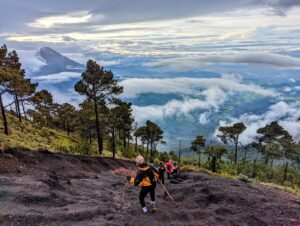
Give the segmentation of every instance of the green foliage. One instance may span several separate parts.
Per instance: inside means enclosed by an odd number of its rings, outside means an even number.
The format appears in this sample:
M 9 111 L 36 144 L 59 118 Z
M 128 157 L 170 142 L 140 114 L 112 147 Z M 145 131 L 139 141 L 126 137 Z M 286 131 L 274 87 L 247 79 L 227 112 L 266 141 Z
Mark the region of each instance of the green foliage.
M 260 152 L 265 156 L 265 164 L 269 164 L 268 163 L 270 157 L 276 158 L 285 157 L 292 158 L 298 156 L 294 154 L 298 153 L 297 152 L 294 147 L 295 147 L 292 137 L 286 130 L 275 121 L 261 128 L 258 129 L 257 132 L 260 136 L 255 139 L 257 140 L 253 142 L 253 146 Z
M 167 152 L 163 152 L 159 154 L 159 160 L 165 162 L 167 162 L 169 160 L 169 156 Z
M 165 144 L 165 141 L 163 141 L 163 131 L 160 127 L 160 126 L 149 120 L 147 120 L 145 126 L 143 126 L 139 128 L 138 127 L 134 134 L 136 137 L 140 137 L 143 146 L 145 143 L 147 146 L 147 150 L 150 146 L 150 161 L 154 161 L 153 160 L 157 147 L 158 144 Z
M 241 173 L 240 173 L 237 178 L 241 181 L 247 183 L 251 183 L 252 182 L 250 178 L 247 176 Z
M 176 153 L 174 151 L 170 151 L 169 154 L 170 159 L 174 161 L 178 161 L 178 157 Z
M 204 168 L 200 168 L 196 166 L 189 165 L 185 165 L 181 167 L 180 170 L 182 172 L 199 172 L 211 175 L 213 175 L 213 173 L 209 170 Z
M 117 95 L 121 94 L 123 91 L 123 87 L 118 85 L 117 80 L 114 79 L 114 74 L 110 71 L 106 71 L 101 67 L 95 61 L 89 60 L 86 66 L 86 70 L 81 74 L 82 79 L 76 83 L 75 87 L 75 91 L 82 95 L 86 96 L 88 101 L 91 101 L 93 104 L 95 116 L 96 132 L 97 136 L 98 148 L 99 154 L 101 154 L 103 150 L 103 130 L 104 126 L 100 127 L 99 112 L 99 108 L 106 106 L 106 101 L 111 100 Z
M 229 126 L 219 127 L 219 132 L 222 133 L 217 136 L 222 140 L 222 141 L 225 145 L 226 144 L 229 142 L 233 145 L 235 146 L 234 157 L 234 162 L 236 165 L 237 161 L 237 156 L 239 140 L 240 135 L 246 130 L 246 126 L 241 122 L 237 122 L 239 123 L 236 123 L 231 126 Z

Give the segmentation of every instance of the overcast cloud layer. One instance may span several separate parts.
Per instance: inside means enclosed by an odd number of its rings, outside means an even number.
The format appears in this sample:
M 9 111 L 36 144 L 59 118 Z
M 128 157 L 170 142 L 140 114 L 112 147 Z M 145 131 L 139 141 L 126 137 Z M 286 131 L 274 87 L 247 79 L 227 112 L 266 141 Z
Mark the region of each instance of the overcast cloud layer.
M 200 112 L 196 117 L 197 125 L 204 127 L 210 123 L 220 109 L 228 104 L 234 95 L 254 100 L 266 100 L 264 109 L 259 111 L 262 115 L 254 113 L 232 112 L 238 114 L 219 123 L 221 125 L 244 120 L 248 127 L 242 141 L 246 143 L 254 136 L 257 127 L 272 120 L 279 120 L 281 125 L 289 129 L 295 139 L 299 139 L 299 124 L 294 116 L 299 114 L 300 60 L 300 0 L 184 0 L 62 0 L 45 1 L 37 0 L 0 0 L 1 9 L 0 20 L 0 44 L 6 43 L 9 49 L 17 49 L 28 76 L 40 83 L 40 87 L 49 88 L 57 102 L 69 101 L 77 105 L 81 100 L 70 85 L 79 79 L 80 72 L 55 71 L 48 74 L 39 74 L 39 70 L 47 63 L 36 53 L 41 47 L 48 46 L 83 65 L 89 59 L 94 59 L 102 66 L 113 71 L 124 87 L 122 98 L 134 101 L 133 109 L 136 119 L 140 122 L 147 120 L 161 120 L 174 116 L 189 116 L 196 111 Z M 152 103 L 140 104 L 139 99 L 151 94 L 170 96 L 164 103 Z M 268 100 L 273 101 L 270 107 Z

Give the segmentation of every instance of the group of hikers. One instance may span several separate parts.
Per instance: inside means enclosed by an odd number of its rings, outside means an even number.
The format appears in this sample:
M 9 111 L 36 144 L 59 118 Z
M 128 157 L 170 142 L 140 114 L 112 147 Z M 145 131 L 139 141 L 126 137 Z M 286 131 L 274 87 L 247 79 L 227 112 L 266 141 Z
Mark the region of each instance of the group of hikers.
M 128 181 L 135 186 L 141 187 L 140 193 L 139 195 L 139 199 L 143 212 L 146 213 L 148 212 L 148 208 L 146 207 L 145 198 L 149 192 L 151 200 L 151 211 L 157 210 L 157 206 L 155 200 L 155 192 L 156 184 L 159 183 L 163 185 L 165 182 L 165 178 L 164 176 L 166 171 L 168 179 L 170 179 L 178 174 L 179 168 L 176 163 L 173 163 L 170 159 L 167 163 L 161 162 L 156 166 L 149 164 L 145 161 L 144 156 L 138 155 L 135 159 L 136 166 L 139 168 L 135 177 L 127 176 Z

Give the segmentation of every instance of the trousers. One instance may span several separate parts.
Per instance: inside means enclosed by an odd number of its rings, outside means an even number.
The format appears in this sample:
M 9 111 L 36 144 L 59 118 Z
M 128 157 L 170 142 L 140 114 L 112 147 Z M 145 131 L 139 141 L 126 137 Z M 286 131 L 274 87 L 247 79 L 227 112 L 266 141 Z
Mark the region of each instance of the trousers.
M 155 191 L 156 185 L 154 184 L 155 185 L 148 186 L 144 186 L 141 188 L 139 197 L 140 203 L 142 207 L 142 208 L 146 206 L 145 201 L 145 197 L 146 197 L 148 193 L 150 193 L 150 197 L 153 202 L 155 201 Z

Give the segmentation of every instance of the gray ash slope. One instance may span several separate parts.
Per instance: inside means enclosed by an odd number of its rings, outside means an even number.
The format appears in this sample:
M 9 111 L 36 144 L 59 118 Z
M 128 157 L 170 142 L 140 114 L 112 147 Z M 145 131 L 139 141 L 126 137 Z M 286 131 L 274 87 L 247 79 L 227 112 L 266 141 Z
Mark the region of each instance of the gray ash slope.
M 154 213 L 142 214 L 138 201 L 139 189 L 131 186 L 127 189 L 124 207 L 120 209 L 121 196 L 125 182 L 125 175 L 135 170 L 133 163 L 109 158 L 97 158 L 82 156 L 73 156 L 64 154 L 44 152 L 36 152 L 20 150 L 7 150 L 4 154 L 0 154 L 0 225 L 114 225 L 232 225 L 253 225 L 257 226 L 270 225 L 299 225 L 299 208 L 300 202 L 299 198 L 266 187 L 199 173 L 186 173 L 177 180 L 177 184 L 167 182 L 167 187 L 177 203 L 178 207 L 174 207 L 159 185 L 157 189 L 157 202 L 160 209 Z

